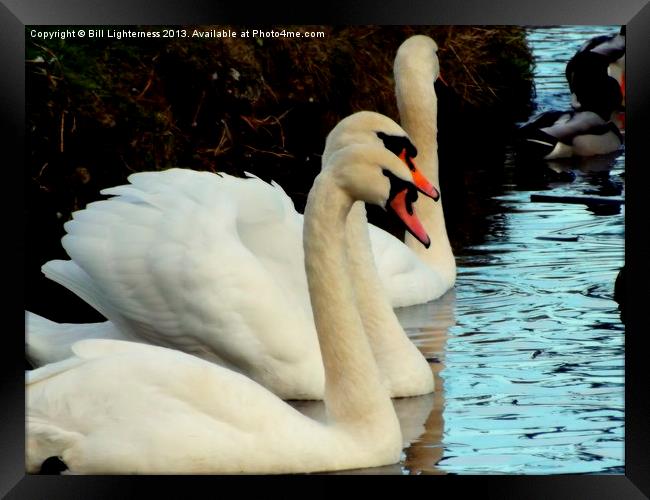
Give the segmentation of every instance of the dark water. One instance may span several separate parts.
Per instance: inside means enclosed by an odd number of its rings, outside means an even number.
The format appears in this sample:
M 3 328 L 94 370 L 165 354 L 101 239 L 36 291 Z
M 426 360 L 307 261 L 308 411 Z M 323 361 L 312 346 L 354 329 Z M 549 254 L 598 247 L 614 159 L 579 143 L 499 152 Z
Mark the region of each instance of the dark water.
M 624 329 L 613 295 L 614 281 L 624 259 L 624 205 L 602 206 L 531 202 L 531 194 L 624 197 L 624 151 L 614 155 L 538 166 L 536 172 L 524 170 L 533 166 L 515 164 L 510 154 L 506 157 L 504 183 L 488 201 L 499 210 L 488 216 L 489 234 L 482 244 L 466 247 L 457 254 L 458 276 L 455 289 L 436 302 L 398 310 L 398 316 L 409 334 L 431 362 L 437 381 L 436 398 L 421 398 L 419 407 L 406 400 L 395 400 L 407 443 L 400 465 L 357 472 L 495 474 L 624 473 Z M 536 58 L 536 112 L 570 108 L 570 97 L 564 74 L 566 63 L 585 40 L 600 34 L 616 33 L 620 27 L 575 26 L 529 29 L 529 42 Z

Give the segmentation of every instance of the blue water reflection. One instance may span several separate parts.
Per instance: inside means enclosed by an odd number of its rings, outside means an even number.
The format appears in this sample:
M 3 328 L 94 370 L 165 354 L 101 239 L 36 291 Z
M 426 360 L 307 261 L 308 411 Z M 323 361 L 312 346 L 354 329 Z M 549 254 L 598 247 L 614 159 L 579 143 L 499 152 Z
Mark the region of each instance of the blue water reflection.
M 443 455 L 436 467 L 450 473 L 623 473 L 624 443 L 624 330 L 616 303 L 612 300 L 615 277 L 624 260 L 624 204 L 607 207 L 531 202 L 531 195 L 540 191 L 517 181 L 515 164 L 507 159 L 504 194 L 495 198 L 502 204 L 503 211 L 490 217 L 493 229 L 483 244 L 465 249 L 458 257 L 458 275 L 454 316 L 457 323 L 448 329 L 444 369 L 440 372 L 445 391 Z M 565 64 L 585 40 L 597 35 L 618 32 L 619 27 L 576 26 L 529 29 L 529 41 L 536 58 L 536 112 L 570 108 L 570 97 L 564 74 Z M 590 195 L 624 197 L 624 153 L 570 163 L 550 163 L 545 167 L 555 172 L 570 171 L 570 181 L 542 184 L 546 193 L 556 195 Z

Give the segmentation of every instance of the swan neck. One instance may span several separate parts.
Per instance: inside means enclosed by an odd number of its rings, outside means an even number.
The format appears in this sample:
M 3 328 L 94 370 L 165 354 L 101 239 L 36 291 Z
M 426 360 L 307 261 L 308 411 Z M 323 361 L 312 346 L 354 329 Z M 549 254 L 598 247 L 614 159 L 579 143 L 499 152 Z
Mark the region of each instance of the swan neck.
M 363 202 L 356 202 L 348 216 L 347 228 L 348 259 L 350 267 L 350 274 L 353 278 L 355 295 L 364 328 L 369 339 L 375 360 L 385 378 L 384 383 L 390 388 L 392 393 L 399 392 L 399 384 L 405 377 L 404 373 L 412 373 L 425 372 L 424 378 L 430 376 L 431 390 L 433 390 L 433 380 L 427 361 L 407 336 L 398 319 L 385 292 L 374 260 L 365 206 Z
M 396 86 L 396 96 L 401 125 L 413 141 L 418 151 L 415 161 L 422 172 L 436 187 L 440 187 L 437 135 L 438 131 L 437 122 L 438 104 L 434 84 L 435 79 L 434 66 L 418 60 L 414 57 L 409 58 L 407 52 L 399 55 L 395 62 L 394 70 Z M 409 234 L 405 236 L 405 244 L 432 268 L 440 269 L 449 274 L 448 278 L 453 282 L 455 275 L 455 262 L 446 229 L 443 208 L 444 192 L 437 202 L 420 195 L 414 205 L 418 217 L 432 240 L 429 249 L 424 248 L 416 238 Z
M 325 402 L 329 416 L 335 424 L 360 424 L 365 428 L 379 426 L 385 430 L 387 422 L 392 425 L 396 419 L 388 392 L 381 382 L 379 371 L 363 328 L 363 324 L 357 307 L 351 280 L 348 274 L 348 265 L 346 251 L 346 220 L 353 203 L 352 198 L 336 185 L 329 169 L 322 172 L 315 180 L 305 208 L 304 231 L 305 266 L 312 308 L 325 371 Z
M 434 87 L 434 73 L 407 61 L 397 59 L 395 65 L 396 97 L 401 125 L 415 144 L 418 151 L 416 160 L 422 172 L 434 185 L 439 186 L 439 180 L 437 146 L 437 117 L 438 107 L 437 98 Z

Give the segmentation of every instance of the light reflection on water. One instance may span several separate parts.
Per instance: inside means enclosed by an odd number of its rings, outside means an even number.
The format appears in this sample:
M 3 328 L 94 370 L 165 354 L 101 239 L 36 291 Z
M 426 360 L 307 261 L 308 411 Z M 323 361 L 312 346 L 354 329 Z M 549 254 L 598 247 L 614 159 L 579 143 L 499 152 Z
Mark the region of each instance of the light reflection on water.
M 403 428 L 405 447 L 401 463 L 390 466 L 343 473 L 505 474 L 624 473 L 624 330 L 613 295 L 614 281 L 624 259 L 624 205 L 606 208 L 581 205 L 530 202 L 530 194 L 624 196 L 624 153 L 566 163 L 549 161 L 546 167 L 558 172 L 572 171 L 569 178 L 556 182 L 531 182 L 529 173 L 519 173 L 511 158 L 506 159 L 503 193 L 495 197 L 502 210 L 488 217 L 491 230 L 484 242 L 457 252 L 458 275 L 456 288 L 435 302 L 396 310 L 407 333 L 430 361 L 436 378 L 436 396 L 394 401 Z M 620 27 L 573 26 L 529 29 L 529 41 L 536 57 L 536 112 L 570 108 L 570 98 L 564 72 L 567 61 L 584 42 L 595 35 L 616 33 Z
M 441 373 L 445 392 L 443 456 L 436 467 L 450 473 L 540 473 L 623 472 L 624 414 L 624 330 L 616 304 L 612 299 L 614 281 L 624 258 L 624 206 L 609 215 L 597 215 L 598 210 L 581 205 L 530 203 L 531 191 L 521 190 L 514 181 L 499 198 L 504 212 L 493 217 L 498 230 L 487 237 L 485 243 L 468 249 L 457 257 L 458 271 L 455 309 L 456 325 L 448 329 L 444 369 Z M 618 27 L 581 27 L 530 29 L 529 40 L 536 57 L 537 112 L 552 109 L 569 109 L 570 98 L 564 74 L 566 62 L 585 40 L 599 34 L 618 32 Z M 547 186 L 552 195 L 623 195 L 624 154 L 584 160 L 570 167 L 576 179 Z M 570 169 L 559 161 L 549 166 L 557 171 Z M 560 241 L 536 239 L 540 237 L 571 236 Z
M 509 249 L 490 262 L 468 267 L 476 259 L 474 255 L 460 256 L 456 309 L 457 324 L 449 329 L 446 350 L 447 364 L 443 374 L 446 404 L 445 412 L 444 459 L 437 465 L 450 472 L 510 472 L 533 473 L 595 472 L 623 466 L 623 330 L 616 305 L 612 299 L 613 282 L 623 259 L 622 233 L 609 221 L 603 220 L 603 235 L 595 225 L 570 230 L 579 237 L 577 242 L 556 242 L 535 240 L 536 235 L 547 234 L 582 220 L 588 222 L 595 217 L 582 206 L 554 212 L 525 210 L 507 214 L 510 224 Z M 490 239 L 480 250 L 487 253 L 501 246 L 499 239 Z M 520 193 L 521 201 L 508 204 L 526 203 L 526 193 Z

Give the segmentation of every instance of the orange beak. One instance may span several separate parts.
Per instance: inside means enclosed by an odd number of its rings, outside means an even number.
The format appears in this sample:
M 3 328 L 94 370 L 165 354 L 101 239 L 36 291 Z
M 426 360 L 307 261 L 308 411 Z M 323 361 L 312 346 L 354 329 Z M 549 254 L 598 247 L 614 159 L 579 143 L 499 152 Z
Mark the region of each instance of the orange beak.
M 405 150 L 403 150 L 399 157 L 409 168 L 411 170 L 413 183 L 420 192 L 436 201 L 440 198 L 440 193 L 428 180 L 417 167 L 413 159 L 408 157 Z
M 429 248 L 431 242 L 429 237 L 414 211 L 408 211 L 406 197 L 409 190 L 405 189 L 400 192 L 390 201 L 390 205 L 397 215 L 404 223 L 408 231 L 416 238 L 427 248 Z
M 425 229 L 415 213 L 412 205 L 413 199 L 409 193 L 409 189 L 404 189 L 396 194 L 389 204 L 391 208 L 406 226 L 407 230 L 427 248 L 429 248 L 431 241 Z M 412 175 L 412 182 L 416 189 L 425 195 L 437 201 L 440 196 L 439 192 L 428 180 L 417 167 L 413 159 L 408 156 L 406 150 L 403 150 L 399 156 L 402 161 L 407 165 Z

